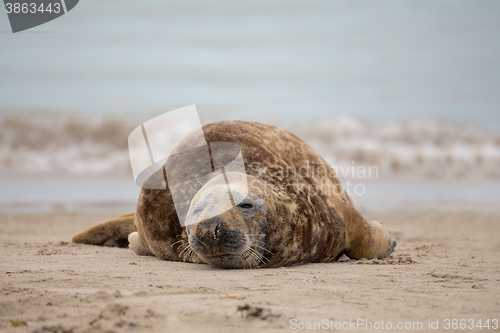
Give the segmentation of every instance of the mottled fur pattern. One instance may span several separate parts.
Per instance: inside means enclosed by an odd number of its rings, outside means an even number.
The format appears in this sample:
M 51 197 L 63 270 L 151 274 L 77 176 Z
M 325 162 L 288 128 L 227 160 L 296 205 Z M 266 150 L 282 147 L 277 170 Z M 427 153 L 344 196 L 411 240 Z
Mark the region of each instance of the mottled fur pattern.
M 387 257 L 397 245 L 383 224 L 376 222 L 368 223 L 355 208 L 351 199 L 345 191 L 333 169 L 306 143 L 291 133 L 273 126 L 253 122 L 233 121 L 224 121 L 203 126 L 206 142 L 234 142 L 241 148 L 246 168 L 249 194 L 262 199 L 264 207 L 260 215 L 252 216 L 253 225 L 250 230 L 244 211 L 236 207 L 216 218 L 245 233 L 253 249 L 244 254 L 241 265 L 231 266 L 235 268 L 256 267 L 281 267 L 313 262 L 330 262 L 345 254 L 354 259 Z M 180 227 L 170 190 L 142 189 L 140 194 L 134 222 L 145 253 L 150 253 L 165 260 L 212 264 L 218 267 L 227 267 L 217 261 L 213 261 L 201 251 L 195 252 L 196 247 L 190 234 L 203 226 Z M 189 135 L 180 146 L 189 142 Z M 77 241 L 85 243 L 81 236 Z

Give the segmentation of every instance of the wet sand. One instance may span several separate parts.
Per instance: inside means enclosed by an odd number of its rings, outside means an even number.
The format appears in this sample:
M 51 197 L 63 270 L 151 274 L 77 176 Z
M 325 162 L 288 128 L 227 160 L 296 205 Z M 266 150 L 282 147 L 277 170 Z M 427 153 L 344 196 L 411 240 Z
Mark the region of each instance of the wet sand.
M 69 243 L 72 234 L 116 214 L 69 213 L 0 215 L 0 238 L 2 258 L 0 262 L 0 332 L 233 332 L 280 331 L 315 324 L 322 331 L 344 324 L 344 331 L 367 332 L 366 325 L 345 327 L 347 322 L 362 319 L 386 328 L 390 322 L 393 329 L 400 323 L 414 326 L 409 331 L 427 331 L 429 323 L 438 321 L 438 331 L 451 332 L 454 328 L 446 329 L 446 319 L 483 321 L 489 319 L 490 329 L 480 331 L 495 331 L 492 320 L 500 317 L 500 213 L 488 212 L 388 212 L 367 214 L 366 218 L 381 220 L 393 231 L 399 243 L 392 257 L 384 260 L 336 262 L 275 269 L 221 270 L 202 265 L 162 261 L 152 257 L 140 257 L 126 249 L 97 247 Z M 416 322 L 422 323 L 422 329 L 418 329 Z

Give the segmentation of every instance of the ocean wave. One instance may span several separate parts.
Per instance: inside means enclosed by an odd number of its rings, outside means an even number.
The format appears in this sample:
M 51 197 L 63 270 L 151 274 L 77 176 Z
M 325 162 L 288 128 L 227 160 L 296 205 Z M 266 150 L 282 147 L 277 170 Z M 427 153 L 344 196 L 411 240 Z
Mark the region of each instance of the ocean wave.
M 279 124 L 305 140 L 324 157 L 327 162 L 348 176 L 344 169 L 356 166 L 376 166 L 378 178 L 399 175 L 411 177 L 442 178 L 464 178 L 471 177 L 500 178 L 500 136 L 474 123 L 462 123 L 429 119 L 398 121 L 369 121 L 346 117 L 338 117 L 319 121 Z M 132 176 L 127 145 L 128 134 L 139 124 L 134 121 L 112 118 L 36 117 L 18 117 L 10 116 L 0 119 L 0 171 L 4 176 L 41 175 L 59 175 Z
M 53 116 L 44 118 L 34 117 L 4 117 L 0 122 L 0 170 L 3 175 L 107 175 L 111 174 L 121 176 L 130 174 L 130 164 L 128 156 L 127 139 L 130 132 L 135 126 L 132 122 L 116 119 L 96 118 L 74 118 Z
M 380 177 L 390 177 L 395 175 L 437 178 L 471 178 L 476 177 L 495 178 L 500 177 L 500 136 L 475 123 L 463 123 L 430 119 L 416 119 L 401 121 L 367 121 L 346 117 L 339 117 L 332 119 L 319 121 L 304 128 L 291 124 L 290 130 L 302 137 L 332 165 L 341 168 L 351 165 L 360 166 L 377 166 Z

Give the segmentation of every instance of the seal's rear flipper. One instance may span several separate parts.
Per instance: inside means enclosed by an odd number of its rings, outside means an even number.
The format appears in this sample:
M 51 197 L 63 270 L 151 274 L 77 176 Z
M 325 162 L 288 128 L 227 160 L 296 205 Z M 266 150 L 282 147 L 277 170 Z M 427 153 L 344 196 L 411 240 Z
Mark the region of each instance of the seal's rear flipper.
M 128 238 L 129 234 L 138 231 L 134 224 L 135 216 L 135 212 L 127 214 L 118 217 L 101 223 L 79 233 L 72 237 L 72 242 L 77 243 L 97 245 L 112 247 L 128 247 Z

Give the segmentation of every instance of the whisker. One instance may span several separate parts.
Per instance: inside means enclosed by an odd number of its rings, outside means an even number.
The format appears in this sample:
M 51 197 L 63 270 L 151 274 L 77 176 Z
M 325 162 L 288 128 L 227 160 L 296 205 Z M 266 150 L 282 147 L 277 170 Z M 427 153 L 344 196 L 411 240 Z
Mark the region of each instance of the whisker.
M 178 241 L 177 241 L 173 243 L 172 243 L 171 247 L 172 247 L 177 244 L 185 242 L 185 240 L 183 239 Z
M 239 240 L 238 243 L 242 245 L 246 245 L 245 249 L 241 251 L 245 258 L 246 259 L 253 262 L 256 266 L 258 266 L 258 262 L 269 262 L 269 259 L 264 256 L 264 255 L 260 253 L 255 249 L 259 249 L 273 255 L 273 252 L 260 245 L 260 244 L 264 245 L 265 243 L 259 240 L 255 240 L 254 245 L 253 243 L 250 247 L 245 240 Z
M 248 252 L 248 257 L 257 268 L 259 267 L 259 264 L 257 264 L 263 260 L 261 260 L 262 256 L 253 249 L 251 248 L 250 248 L 245 252 Z
M 191 247 L 190 249 L 189 244 L 186 244 L 186 245 L 180 253 L 179 252 L 179 257 L 186 251 L 191 250 Z
M 269 254 L 273 254 L 273 252 L 268 250 L 265 248 L 259 245 L 255 244 L 253 246 L 257 248 L 261 249 L 269 253 Z
M 258 262 L 257 262 L 255 257 L 252 255 L 251 254 L 250 258 L 253 264 L 257 267 L 258 267 Z
M 253 236 L 265 237 L 266 235 L 255 233 L 246 233 L 246 235 Z
M 248 251 L 245 251 L 245 255 L 244 258 L 248 263 L 249 261 L 249 268 L 251 268 L 251 266 L 253 263 L 253 259 L 251 258 L 251 254 L 249 253 L 247 254 Z
M 194 263 L 195 262 L 195 258 L 199 257 L 198 258 L 200 257 L 198 256 L 197 255 L 193 250 L 191 253 L 190 259 L 192 263 L 193 262 Z
M 185 254 L 184 253 L 183 260 L 185 263 L 187 257 L 188 259 L 189 257 L 189 255 L 190 257 L 193 251 L 190 247 L 189 247 Z
M 253 249 L 252 248 L 253 254 L 259 262 L 265 261 L 267 262 L 270 260 L 264 256 Z

